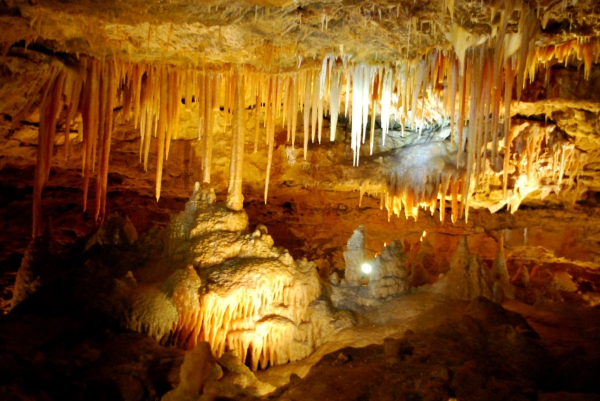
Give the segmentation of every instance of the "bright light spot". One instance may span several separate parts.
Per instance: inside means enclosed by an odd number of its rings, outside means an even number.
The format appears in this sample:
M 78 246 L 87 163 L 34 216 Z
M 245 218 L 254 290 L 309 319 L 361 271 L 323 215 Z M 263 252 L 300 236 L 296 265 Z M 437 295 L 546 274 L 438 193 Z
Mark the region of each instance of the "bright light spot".
M 361 267 L 362 272 L 366 274 L 370 274 L 372 270 L 372 266 L 368 263 L 363 263 Z
M 426 237 L 426 231 L 423 231 L 423 233 L 421 237 L 420 236 L 420 241 L 422 242 L 424 237 Z

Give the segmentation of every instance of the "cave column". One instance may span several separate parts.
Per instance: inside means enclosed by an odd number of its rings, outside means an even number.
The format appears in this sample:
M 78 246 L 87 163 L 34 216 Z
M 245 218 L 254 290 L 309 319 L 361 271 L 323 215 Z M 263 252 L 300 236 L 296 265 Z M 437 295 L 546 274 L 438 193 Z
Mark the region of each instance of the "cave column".
M 242 210 L 243 206 L 242 182 L 243 160 L 245 133 L 245 99 L 244 78 L 243 74 L 240 70 L 236 69 L 234 82 L 235 88 L 234 92 L 235 96 L 233 111 L 232 130 L 232 146 L 230 164 L 230 170 L 227 199 L 226 203 L 228 208 L 232 210 Z

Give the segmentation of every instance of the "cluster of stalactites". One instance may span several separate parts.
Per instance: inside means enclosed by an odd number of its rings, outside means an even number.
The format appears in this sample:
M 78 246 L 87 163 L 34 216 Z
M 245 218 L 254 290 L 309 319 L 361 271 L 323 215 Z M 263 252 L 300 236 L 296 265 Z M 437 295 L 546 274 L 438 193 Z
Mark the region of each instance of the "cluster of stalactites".
M 505 188 L 504 201 L 489 207 L 490 212 L 494 212 L 506 205 L 508 210 L 513 214 L 518 209 L 522 201 L 529 195 L 536 191 L 540 191 L 540 198 L 543 199 L 553 192 L 559 195 L 564 192 L 575 189 L 572 202 L 577 200 L 580 187 L 580 176 L 587 161 L 587 154 L 575 148 L 574 144 L 557 131 L 554 125 L 543 125 L 526 123 L 511 127 L 510 144 L 512 157 L 508 168 L 515 178 L 514 186 L 510 191 Z
M 365 193 L 380 195 L 380 208 L 385 208 L 388 212 L 388 220 L 391 219 L 392 214 L 399 216 L 403 209 L 406 218 L 413 217 L 416 221 L 418 218 L 419 208 L 427 209 L 433 214 L 439 205 L 440 217 L 440 222 L 445 220 L 447 202 L 449 197 L 451 210 L 451 219 L 454 224 L 461 217 L 464 209 L 460 206 L 465 202 L 459 202 L 462 191 L 462 186 L 466 184 L 462 178 L 449 175 L 443 176 L 441 181 L 426 182 L 417 189 L 410 186 L 400 184 L 400 179 L 392 172 L 390 185 L 384 187 L 380 185 L 372 185 L 364 182 L 360 187 L 361 199 Z
M 199 124 L 198 139 L 202 141 L 203 182 L 210 182 L 215 111 L 223 106 L 226 129 L 230 120 L 239 126 L 245 117 L 235 110 L 254 105 L 254 151 L 258 150 L 262 122 L 268 153 L 265 181 L 265 203 L 267 199 L 277 121 L 287 128 L 287 140 L 295 145 L 298 113 L 303 111 L 304 129 L 304 155 L 306 159 L 309 140 L 321 142 L 324 116 L 330 115 L 330 141 L 335 139 L 338 116 L 342 112 L 352 120 L 351 141 L 354 166 L 359 164 L 362 146 L 366 141 L 368 124 L 370 120 L 370 154 L 374 149 L 375 116 L 381 115 L 382 141 L 384 145 L 391 118 L 417 129 L 427 118 L 432 106 L 438 116 L 450 119 L 452 139 L 458 144 L 457 161 L 465 154 L 467 171 L 461 195 L 463 202 L 468 202 L 470 189 L 475 188 L 485 168 L 488 148 L 494 161 L 499 147 L 510 149 L 510 109 L 514 88 L 518 99 L 527 79 L 533 79 L 539 65 L 547 65 L 555 60 L 566 63 L 572 53 L 584 62 L 584 77 L 589 77 L 592 62 L 600 53 L 600 42 L 576 40 L 559 45 L 535 48 L 536 25 L 531 12 L 522 11 L 517 33 L 507 33 L 509 9 L 502 10 L 499 26 L 493 37 L 475 37 L 456 24 L 447 36 L 454 50 L 432 50 L 414 59 L 400 61 L 392 65 L 374 65 L 350 62 L 350 56 L 325 55 L 321 68 L 309 68 L 276 74 L 241 68 L 216 71 L 207 68 L 124 63 L 83 58 L 79 72 L 56 65 L 40 90 L 42 95 L 39 143 L 34 202 L 34 234 L 41 231 L 41 191 L 49 174 L 57 117 L 65 109 L 65 155 L 69 154 L 70 130 L 75 115 L 80 112 L 83 120 L 80 137 L 83 143 L 84 209 L 86 205 L 91 172 L 98 170 L 96 197 L 96 217 L 104 217 L 106 186 L 113 112 L 121 104 L 124 118 L 132 119 L 140 131 L 140 160 L 147 170 L 152 137 L 156 138 L 156 198 L 160 196 L 164 161 L 168 158 L 171 140 L 176 139 L 181 103 L 190 111 L 192 102 L 197 102 Z M 232 157 L 242 161 L 244 133 L 234 128 Z M 504 152 L 504 186 L 507 186 L 510 152 Z M 236 74 L 243 78 L 243 90 L 236 90 Z M 232 168 L 231 173 L 241 175 L 242 168 Z M 241 176 L 229 178 L 241 183 Z
M 119 78 L 123 72 L 119 64 L 111 61 L 100 61 L 89 59 L 83 59 L 80 70 L 74 70 L 55 63 L 41 90 L 39 134 L 34 184 L 33 219 L 33 236 L 41 235 L 43 231 L 43 222 L 41 205 L 42 191 L 48 180 L 53 154 L 58 116 L 64 111 L 65 121 L 64 155 L 68 158 L 70 150 L 70 135 L 76 113 L 81 112 L 82 123 L 79 128 L 79 136 L 82 142 L 82 174 L 84 178 L 84 189 L 83 208 L 87 208 L 88 191 L 91 175 L 96 172 L 96 196 L 95 217 L 103 219 L 105 215 L 108 169 L 113 122 L 113 115 Z

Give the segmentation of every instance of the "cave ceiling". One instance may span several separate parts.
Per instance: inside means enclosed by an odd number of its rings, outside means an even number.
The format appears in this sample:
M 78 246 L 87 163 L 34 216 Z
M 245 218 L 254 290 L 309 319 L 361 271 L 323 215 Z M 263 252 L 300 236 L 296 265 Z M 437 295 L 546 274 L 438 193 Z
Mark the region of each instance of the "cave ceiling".
M 494 35 L 499 27 L 499 12 L 507 2 L 501 1 L 282 1 L 125 1 L 37 1 L 5 1 L 0 19 L 3 26 L 2 40 L 6 47 L 23 40 L 27 43 L 39 41 L 53 51 L 102 57 L 116 57 L 136 62 L 168 60 L 170 64 L 216 64 L 231 63 L 251 65 L 261 69 L 292 69 L 302 62 L 320 61 L 325 53 L 347 54 L 355 60 L 374 62 L 393 62 L 432 47 L 445 48 L 450 47 L 446 36 L 455 24 L 475 35 Z M 526 7 L 534 11 L 541 29 L 536 39 L 536 46 L 559 44 L 574 39 L 594 39 L 600 27 L 597 3 L 592 1 L 548 1 L 515 2 L 507 31 L 516 31 L 521 7 Z M 272 63 L 265 66 L 265 45 L 273 52 Z
M 113 60 L 121 80 L 113 110 L 131 107 L 132 77 L 136 68 L 156 82 L 169 79 L 177 83 L 173 99 L 189 96 L 183 87 L 185 80 L 221 73 L 224 86 L 234 81 L 234 70 L 248 74 L 244 105 L 251 111 L 256 100 L 247 94 L 263 84 L 262 96 L 271 96 L 268 77 L 278 77 L 281 85 L 321 81 L 326 116 L 332 114 L 333 79 L 341 79 L 337 95 L 348 108 L 350 74 L 356 89 L 357 74 L 371 74 L 363 98 L 363 143 L 366 127 L 385 111 L 385 71 L 393 71 L 395 82 L 387 89 L 388 101 L 402 109 L 389 129 L 377 126 L 377 143 L 349 148 L 351 116 L 339 109 L 342 136 L 333 143 L 314 146 L 315 112 L 311 115 L 312 137 L 310 147 L 299 138 L 294 146 L 284 137 L 286 101 L 301 109 L 318 97 L 308 100 L 302 91 L 297 99 L 273 90 L 273 96 L 285 104 L 274 115 L 273 149 L 258 148 L 252 132 L 256 124 L 248 112 L 244 182 L 245 199 L 259 198 L 270 173 L 274 188 L 300 186 L 342 191 L 353 190 L 376 196 L 411 187 L 400 195 L 406 215 L 416 217 L 415 206 L 436 208 L 437 189 L 428 188 L 429 177 L 440 175 L 434 183 L 456 198 L 471 199 L 470 206 L 516 211 L 524 198 L 551 199 L 560 193 L 570 205 L 600 188 L 600 138 L 597 131 L 600 106 L 600 72 L 597 67 L 600 5 L 592 1 L 292 1 L 262 0 L 246 1 L 15 1 L 3 0 L 0 10 L 3 73 L 2 98 L 2 166 L 36 163 L 35 144 L 44 109 L 44 79 L 57 78 L 56 63 L 83 74 L 84 87 L 97 61 Z M 112 190 L 131 188 L 149 190 L 156 180 L 156 197 L 160 196 L 161 175 L 149 174 L 147 165 L 131 170 L 139 144 L 135 139 L 140 124 L 127 119 L 127 112 L 115 114 L 110 173 L 122 178 L 111 180 Z M 161 188 L 185 196 L 191 185 L 170 184 L 167 180 L 187 175 L 200 182 L 203 177 L 188 173 L 190 149 L 181 143 L 194 140 L 201 128 L 187 106 L 178 114 L 179 130 L 172 135 L 174 156 L 163 162 L 170 171 Z M 224 193 L 227 185 L 231 136 L 214 138 L 213 186 Z M 438 141 L 466 141 L 467 149 L 410 150 L 411 146 Z M 460 99 L 452 108 L 458 126 L 470 132 L 456 138 L 449 133 L 450 92 L 453 85 Z M 56 147 L 60 148 L 67 108 L 65 103 L 57 119 Z M 483 76 L 482 82 L 471 78 L 472 88 L 462 95 L 456 76 Z M 213 95 L 212 107 L 227 109 L 227 95 Z M 491 119 L 478 118 L 468 111 L 484 104 Z M 228 134 L 229 116 L 214 121 L 215 129 Z M 81 160 L 58 162 L 59 167 L 76 172 Z M 388 214 L 399 213 L 397 204 L 381 195 Z M 298 112 L 296 131 L 302 133 L 302 111 L 287 107 L 287 113 Z M 75 105 L 74 132 L 85 113 Z M 150 168 L 163 151 L 151 147 Z M 267 144 L 269 140 L 268 106 L 263 120 Z M 159 106 L 160 83 L 155 83 L 154 108 Z M 67 74 L 64 85 L 65 98 L 74 81 Z M 448 198 L 454 220 L 463 215 Z M 469 92 L 492 94 L 469 101 Z M 369 111 L 366 98 L 382 104 Z M 504 128 L 507 113 L 512 117 L 512 129 Z M 75 142 L 72 154 L 86 154 Z M 334 128 L 328 116 L 324 131 Z M 192 113 L 203 113 L 194 102 Z M 203 159 L 207 150 L 194 150 Z M 285 170 L 296 163 L 297 173 Z M 493 141 L 490 129 L 500 132 Z M 480 149 L 468 150 L 474 141 Z M 365 152 L 357 170 L 358 155 Z M 232 84 L 229 94 L 235 98 Z M 510 152 L 505 151 L 507 137 Z

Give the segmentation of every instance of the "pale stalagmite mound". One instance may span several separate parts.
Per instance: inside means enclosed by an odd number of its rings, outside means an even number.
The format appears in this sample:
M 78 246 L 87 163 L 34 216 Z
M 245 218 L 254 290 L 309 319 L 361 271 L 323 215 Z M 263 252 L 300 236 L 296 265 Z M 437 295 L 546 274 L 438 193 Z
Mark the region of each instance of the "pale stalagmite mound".
M 295 261 L 285 249 L 275 247 L 264 225 L 249 233 L 245 211 L 231 211 L 222 204 L 216 204 L 213 190 L 202 189 L 197 185 L 184 211 L 174 217 L 165 231 L 163 251 L 155 254 L 149 268 L 156 274 L 173 271 L 161 284 L 137 283 L 131 273 L 117 284 L 113 299 L 113 309 L 123 327 L 146 333 L 162 343 L 192 349 L 200 341 L 209 341 L 215 356 L 219 357 L 227 351 L 235 351 L 242 362 L 247 362 L 253 370 L 305 358 L 334 331 L 350 324 L 351 320 L 346 319 L 331 326 L 338 317 L 326 300 L 320 300 L 321 286 L 315 264 L 305 260 Z

